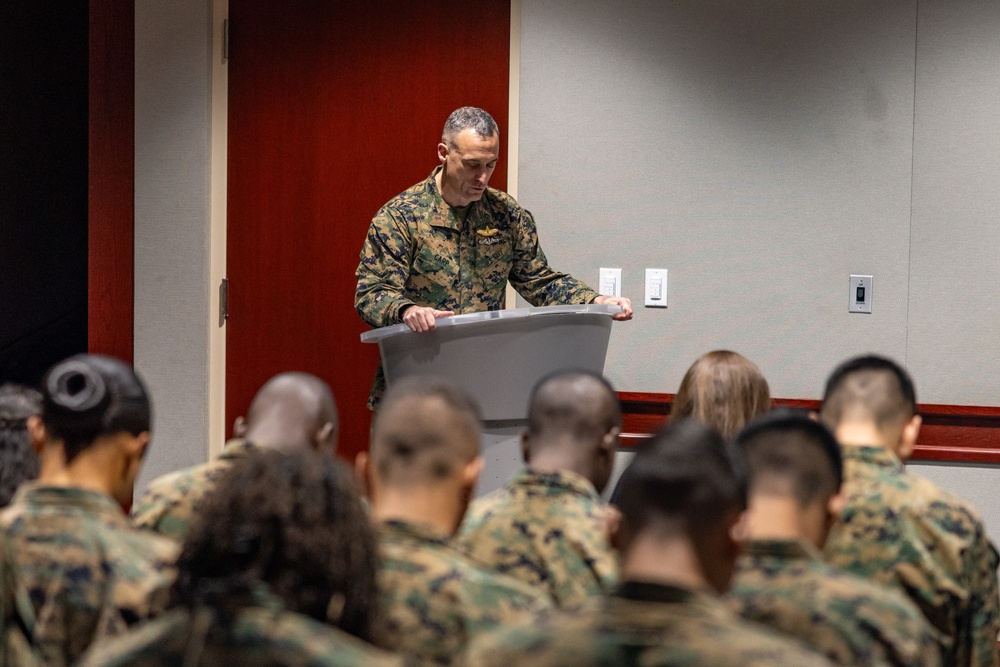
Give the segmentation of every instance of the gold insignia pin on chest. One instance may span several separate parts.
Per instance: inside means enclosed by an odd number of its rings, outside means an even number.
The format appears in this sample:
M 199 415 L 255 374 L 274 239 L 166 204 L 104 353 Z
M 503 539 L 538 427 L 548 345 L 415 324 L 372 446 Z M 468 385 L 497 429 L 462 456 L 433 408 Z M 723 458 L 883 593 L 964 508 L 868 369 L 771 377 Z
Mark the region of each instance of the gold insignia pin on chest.
M 477 235 L 484 238 L 489 238 L 494 236 L 500 231 L 496 228 L 485 227 L 485 228 L 476 230 Z

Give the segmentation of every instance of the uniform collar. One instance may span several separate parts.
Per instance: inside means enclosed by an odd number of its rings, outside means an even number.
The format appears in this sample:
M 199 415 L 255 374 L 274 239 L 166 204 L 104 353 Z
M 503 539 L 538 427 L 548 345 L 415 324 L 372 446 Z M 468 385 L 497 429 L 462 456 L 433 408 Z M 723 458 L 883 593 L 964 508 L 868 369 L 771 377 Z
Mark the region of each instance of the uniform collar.
M 895 455 L 884 447 L 878 446 L 855 446 L 841 446 L 841 450 L 845 463 L 850 462 L 859 462 L 874 465 L 879 467 L 902 471 L 903 465 Z
M 435 168 L 424 182 L 425 188 L 431 197 L 432 206 L 427 218 L 427 223 L 435 227 L 444 228 L 456 231 L 461 231 L 463 223 L 456 215 L 452 214 L 452 209 L 444 200 L 437 186 L 436 177 L 443 167 L 440 165 Z M 471 203 L 464 223 L 470 229 L 476 229 L 490 224 L 489 216 L 483 214 L 484 209 L 482 205 L 491 195 L 492 189 L 488 187 L 481 198 L 477 201 Z
M 558 471 L 536 471 L 526 467 L 506 484 L 509 488 L 524 487 L 544 487 L 549 490 L 559 490 L 600 501 L 600 496 L 591 482 L 581 475 L 573 472 L 564 470 Z
M 447 547 L 451 542 L 451 537 L 427 525 L 395 519 L 379 522 L 378 530 L 385 535 L 406 537 L 417 541 L 438 544 Z
M 802 540 L 789 539 L 785 540 L 773 539 L 753 539 L 743 544 L 742 554 L 751 557 L 767 557 L 785 560 L 814 560 L 821 559 L 819 552 L 811 545 Z
M 241 438 L 233 438 L 226 443 L 222 452 L 218 457 L 224 459 L 231 459 L 242 458 L 255 451 L 260 451 L 258 446 Z
M 687 603 L 696 597 L 697 593 L 693 590 L 672 585 L 631 580 L 626 580 L 619 584 L 613 592 L 614 597 L 639 602 L 676 603 Z
M 128 521 L 120 505 L 110 496 L 101 492 L 75 487 L 53 486 L 34 483 L 23 486 L 16 493 L 11 505 L 21 502 L 36 508 L 55 508 L 65 510 L 79 509 L 91 514 L 97 515 L 114 522 L 127 525 Z

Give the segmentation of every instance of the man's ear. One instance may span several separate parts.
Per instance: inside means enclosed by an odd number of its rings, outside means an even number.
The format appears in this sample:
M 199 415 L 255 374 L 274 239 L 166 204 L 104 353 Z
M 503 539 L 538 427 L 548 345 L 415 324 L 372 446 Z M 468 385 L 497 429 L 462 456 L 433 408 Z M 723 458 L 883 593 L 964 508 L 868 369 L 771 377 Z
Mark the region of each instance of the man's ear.
M 41 453 L 45 443 L 48 438 L 48 433 L 44 424 L 39 416 L 33 415 L 28 418 L 27 423 L 27 430 L 32 442 L 36 454 Z
M 326 422 L 320 428 L 314 436 L 314 440 L 317 450 L 333 454 L 336 449 L 336 428 L 332 422 Z
M 233 436 L 236 438 L 242 438 L 245 436 L 247 429 L 246 419 L 242 416 L 240 416 L 235 419 L 233 429 Z
M 129 459 L 141 463 L 144 457 L 151 439 L 151 433 L 148 431 L 144 431 L 127 439 L 125 446 L 125 452 Z
M 437 149 L 439 159 L 441 163 L 446 162 L 449 151 L 448 146 L 444 143 L 439 143 Z
M 530 452 L 529 441 L 530 437 L 526 430 L 521 434 L 519 443 L 522 459 L 525 465 L 526 466 L 530 465 Z
M 832 523 L 840 520 L 840 518 L 847 503 L 847 497 L 842 489 L 831 495 L 826 504 L 826 511 Z
M 904 426 L 901 434 L 899 448 L 897 452 L 898 456 L 903 462 L 907 461 L 914 451 L 917 441 L 922 423 L 922 419 L 920 415 L 914 415 Z
M 370 469 L 371 465 L 370 453 L 363 451 L 358 453 L 355 459 L 354 465 L 356 477 L 363 493 L 370 498 L 372 497 L 370 477 L 371 471 Z
M 477 456 L 471 460 L 463 467 L 462 474 L 463 485 L 470 489 L 474 488 L 485 465 L 485 461 L 482 456 Z
M 611 428 L 608 432 L 603 435 L 600 445 L 600 453 L 602 458 L 606 460 L 609 464 L 613 466 L 613 462 L 620 445 L 620 440 L 621 428 L 616 426 Z
M 604 514 L 605 526 L 609 544 L 616 551 L 621 552 L 624 541 L 622 531 L 622 513 L 618 507 L 609 504 L 605 506 Z

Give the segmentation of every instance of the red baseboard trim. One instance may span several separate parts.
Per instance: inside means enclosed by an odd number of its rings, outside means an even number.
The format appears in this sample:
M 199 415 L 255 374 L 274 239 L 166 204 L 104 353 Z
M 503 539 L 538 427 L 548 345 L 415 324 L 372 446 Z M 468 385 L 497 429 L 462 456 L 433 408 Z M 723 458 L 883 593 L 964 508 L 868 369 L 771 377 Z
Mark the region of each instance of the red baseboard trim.
M 923 427 L 912 460 L 923 460 L 974 463 L 1000 463 L 1000 407 L 929 404 L 919 404 L 918 410 L 923 419 Z M 623 413 L 622 446 L 632 447 L 649 437 L 666 423 L 674 398 L 673 394 L 630 392 L 619 392 Z M 791 407 L 818 410 L 821 403 L 815 399 L 773 399 L 775 407 Z

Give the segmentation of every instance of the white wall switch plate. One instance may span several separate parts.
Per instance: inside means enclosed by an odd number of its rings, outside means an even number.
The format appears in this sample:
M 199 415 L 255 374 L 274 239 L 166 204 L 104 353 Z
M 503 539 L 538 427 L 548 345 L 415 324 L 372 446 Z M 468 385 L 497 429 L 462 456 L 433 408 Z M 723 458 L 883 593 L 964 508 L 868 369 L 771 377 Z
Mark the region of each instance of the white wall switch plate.
M 869 275 L 850 275 L 849 308 L 849 313 L 872 313 L 873 283 L 873 276 Z
M 622 294 L 622 270 L 619 268 L 599 268 L 599 284 L 598 291 L 600 295 L 620 297 Z
M 647 268 L 645 271 L 645 298 L 644 305 L 647 307 L 667 307 L 667 281 L 668 271 L 665 269 L 659 269 Z

